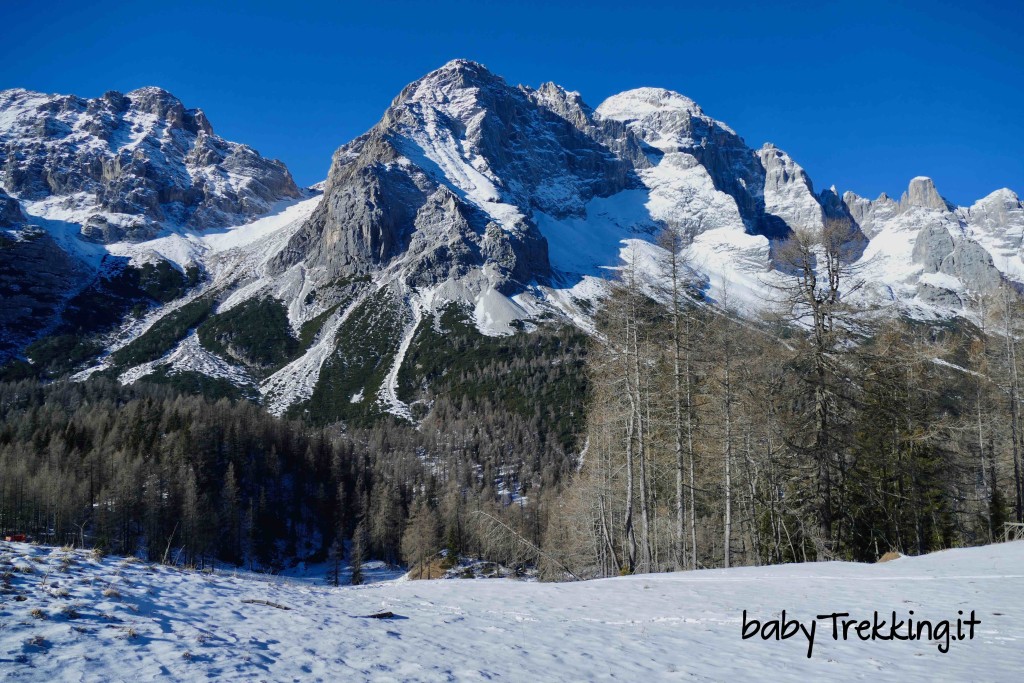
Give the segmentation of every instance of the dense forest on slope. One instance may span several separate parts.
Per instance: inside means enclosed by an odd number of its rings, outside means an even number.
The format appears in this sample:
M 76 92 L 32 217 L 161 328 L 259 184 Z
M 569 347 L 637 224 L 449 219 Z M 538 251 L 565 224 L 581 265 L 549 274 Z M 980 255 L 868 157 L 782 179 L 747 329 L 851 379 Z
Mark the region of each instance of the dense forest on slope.
M 166 304 L 180 298 L 202 281 L 203 275 L 198 266 L 189 266 L 182 273 L 165 260 L 135 265 L 129 264 L 128 259 L 108 256 L 94 279 L 62 303 L 62 319 L 56 326 L 47 328 L 42 333 L 35 327 L 20 330 L 17 326 L 5 332 L 26 334 L 37 339 L 25 347 L 22 359 L 16 354 L 0 354 L 0 381 L 34 378 L 48 379 L 61 377 L 81 367 L 84 363 L 101 355 L 105 348 L 103 335 L 127 320 L 139 317 L 160 304 Z M 121 356 L 118 360 L 128 362 L 140 357 L 159 356 L 166 348 L 153 348 L 162 344 L 174 344 L 180 337 L 173 334 L 168 321 L 131 352 Z M 4 275 L 12 264 L 0 264 L 0 275 Z M 60 299 L 66 292 L 56 292 L 51 295 Z M 173 318 L 180 323 L 183 319 L 180 314 Z M 0 291 L 6 297 L 14 292 Z M 189 310 L 196 311 L 198 303 Z
M 289 418 L 270 417 L 251 397 L 200 374 L 158 372 L 129 387 L 100 376 L 84 382 L 22 380 L 0 385 L 0 532 L 26 532 L 45 542 L 93 545 L 110 551 L 199 564 L 212 559 L 263 569 L 277 569 L 300 558 L 427 562 L 443 549 L 516 565 L 538 564 L 549 579 L 837 558 L 872 560 L 891 549 L 913 554 L 997 539 L 1005 521 L 1024 517 L 1018 351 L 1024 327 L 1019 295 L 1008 288 L 974 300 L 975 320 L 917 322 L 851 305 L 841 292 L 861 285 L 842 253 L 847 241 L 826 231 L 816 235 L 798 233 L 778 248 L 778 258 L 796 275 L 790 288 L 769 293 L 778 304 L 760 320 L 738 317 L 725 301 L 709 302 L 672 244 L 665 253 L 663 282 L 655 289 L 627 264 L 596 317 L 596 336 L 548 323 L 507 337 L 484 337 L 457 305 L 419 321 L 398 377 L 398 396 L 412 407 L 417 423 L 389 416 L 371 396 L 354 402 L 355 376 L 381 378 L 395 350 L 371 329 L 384 318 L 391 333 L 403 327 L 383 298 L 352 315 L 313 398 Z M 282 322 L 283 311 L 270 299 L 213 318 L 204 299 L 197 299 L 154 335 L 205 324 L 206 343 L 228 345 L 260 366 L 274 367 L 297 341 L 269 324 L 247 336 L 236 323 L 241 318 Z M 145 335 L 121 352 L 148 355 Z
M 779 302 L 773 315 L 755 323 L 706 305 L 687 278 L 685 265 L 667 252 L 665 290 L 654 294 L 668 305 L 654 305 L 633 267 L 627 266 L 601 316 L 588 367 L 592 386 L 585 459 L 559 499 L 559 515 L 551 514 L 544 545 L 560 559 L 552 574 L 562 576 L 567 565 L 581 576 L 840 558 L 872 562 L 890 549 L 914 555 L 952 546 L 989 542 L 1000 537 L 1004 520 L 1022 517 L 1018 361 L 1022 321 L 1018 294 L 1008 288 L 978 301 L 980 327 L 963 321 L 926 324 L 852 306 L 841 293 L 859 287 L 858 274 L 843 257 L 846 240 L 828 230 L 818 235 L 798 233 L 779 248 L 779 257 L 798 277 L 789 289 L 765 293 Z
M 501 406 L 530 422 L 531 429 L 543 439 L 554 438 L 561 448 L 573 453 L 584 424 L 587 390 L 585 361 L 588 342 L 585 333 L 565 324 L 543 323 L 530 333 L 495 337 L 482 334 L 473 322 L 468 308 L 450 304 L 437 314 L 426 317 L 418 327 L 399 373 L 399 398 L 411 404 L 419 416 L 428 415 L 437 398 L 473 405 L 483 402 Z
M 435 412 L 419 430 L 393 421 L 365 429 L 313 429 L 304 423 L 272 417 L 251 402 L 183 395 L 175 388 L 141 382 L 127 388 L 99 377 L 84 383 L 39 384 L 33 381 L 0 384 L 0 533 L 24 532 L 43 542 L 95 546 L 114 552 L 200 565 L 212 559 L 263 569 L 278 569 L 297 558 L 326 559 L 332 545 L 359 536 L 358 553 L 398 563 L 406 521 L 420 512 L 419 529 L 432 528 L 434 541 L 456 552 L 473 552 L 511 563 L 523 562 L 520 548 L 491 533 L 499 523 L 539 541 L 541 501 L 536 491 L 555 488 L 567 461 L 560 450 L 546 463 L 537 455 L 547 453 L 527 421 L 509 417 L 483 403 L 472 409 L 439 401 Z M 523 452 L 539 460 L 523 460 Z

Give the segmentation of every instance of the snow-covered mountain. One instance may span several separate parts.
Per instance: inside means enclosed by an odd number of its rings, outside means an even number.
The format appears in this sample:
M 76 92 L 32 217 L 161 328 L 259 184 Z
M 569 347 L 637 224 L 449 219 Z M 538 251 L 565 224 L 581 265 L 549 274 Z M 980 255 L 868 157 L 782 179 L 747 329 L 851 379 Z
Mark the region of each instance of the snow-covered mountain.
M 635 262 L 653 280 L 658 278 L 656 235 L 669 227 L 685 234 L 687 258 L 711 300 L 724 300 L 751 314 L 765 307 L 765 283 L 786 276 L 773 268 L 771 243 L 797 229 L 820 229 L 829 218 L 850 221 L 866 286 L 859 295 L 919 317 L 960 315 L 971 295 L 991 291 L 1004 282 L 1024 283 L 1024 202 L 1004 188 L 968 207 L 951 206 L 928 178 L 914 178 L 900 201 L 883 196 L 873 201 L 830 188 L 819 193 L 798 163 L 771 143 L 752 149 L 736 132 L 681 94 L 652 87 L 621 92 L 592 109 L 578 94 L 551 83 L 535 88 L 511 85 L 479 64 L 457 59 L 404 88 L 370 131 L 336 150 L 326 183 L 310 192 L 297 191 L 284 166 L 214 136 L 200 110 L 186 110 L 168 93 L 152 88 L 90 100 L 7 91 L 0 95 L 0 156 L 3 188 L 17 203 L 0 204 L 7 222 L 41 226 L 34 232 L 8 228 L 8 243 L 21 245 L 36 235 L 35 249 L 66 256 L 101 273 L 113 262 L 187 273 L 190 265 L 203 272 L 106 331 L 102 356 L 83 373 L 109 372 L 125 380 L 186 375 L 220 378 L 261 399 L 273 413 L 300 412 L 340 418 L 377 411 L 413 418 L 426 381 L 409 359 L 434 352 L 424 346 L 444 337 L 446 311 L 484 336 L 532 330 L 548 321 L 569 321 L 586 330 L 609 275 L 626 260 Z M 16 288 L 20 270 L 0 283 Z
M 79 334 L 93 331 L 87 321 L 96 318 L 92 305 L 105 310 L 106 281 L 133 279 L 127 259 L 117 257 L 130 250 L 136 261 L 162 264 L 165 275 L 173 270 L 153 246 L 168 235 L 198 234 L 245 222 L 275 210 L 281 201 L 303 197 L 283 163 L 262 158 L 254 149 L 217 137 L 202 110 L 185 108 L 171 93 L 149 86 L 124 95 L 113 90 L 96 99 L 38 93 L 20 89 L 0 91 L 0 229 L 0 294 L 0 360 L 35 337 L 61 331 Z M 178 269 L 200 263 L 179 251 L 172 260 Z M 108 324 L 110 309 L 98 317 Z M 147 303 L 162 303 L 160 294 Z
M 300 195 L 286 167 L 280 162 L 262 158 L 254 149 L 219 138 L 201 109 L 186 109 L 178 99 L 160 88 L 146 87 L 124 94 L 111 91 L 96 99 L 44 94 L 20 89 L 0 91 L 0 182 L 9 193 L 30 204 L 46 202 L 50 213 L 57 206 L 82 224 L 81 237 L 105 243 L 150 239 L 165 228 L 182 226 L 201 229 L 237 224 L 268 212 L 275 201 Z

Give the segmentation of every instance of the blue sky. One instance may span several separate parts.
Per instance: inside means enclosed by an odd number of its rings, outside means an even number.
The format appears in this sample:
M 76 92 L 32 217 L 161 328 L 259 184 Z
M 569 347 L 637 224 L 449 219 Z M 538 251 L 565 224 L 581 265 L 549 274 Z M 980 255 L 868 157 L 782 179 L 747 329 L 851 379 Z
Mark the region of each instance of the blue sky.
M 698 101 L 709 114 L 730 124 L 755 148 L 769 140 L 790 153 L 808 171 L 818 187 L 832 185 L 873 197 L 884 191 L 899 196 L 913 175 L 932 175 L 942 195 L 964 204 L 1002 186 L 1024 194 L 1024 44 L 1019 29 L 1023 12 L 1019 2 L 737 2 L 709 0 L 694 3 L 635 0 L 612 2 L 207 2 L 141 3 L 96 1 L 32 3 L 1 0 L 5 39 L 0 42 L 0 86 L 96 96 L 107 90 L 159 85 L 176 94 L 187 106 L 204 108 L 218 133 L 286 161 L 299 183 L 309 184 L 325 177 L 333 149 L 371 127 L 403 85 L 457 56 L 480 61 L 512 83 L 538 84 L 550 80 L 577 91 L 593 106 L 620 90 L 647 85 L 674 89 Z

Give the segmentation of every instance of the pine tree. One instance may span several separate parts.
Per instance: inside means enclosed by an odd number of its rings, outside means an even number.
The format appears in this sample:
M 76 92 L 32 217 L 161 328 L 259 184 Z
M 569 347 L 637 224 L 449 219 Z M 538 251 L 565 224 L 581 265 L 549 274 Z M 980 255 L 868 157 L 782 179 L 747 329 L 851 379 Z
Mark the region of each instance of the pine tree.
M 222 533 L 220 558 L 237 565 L 242 561 L 240 546 L 241 540 L 241 516 L 239 507 L 240 501 L 239 491 L 233 463 L 229 463 L 224 477 L 224 483 L 221 495 L 221 514 L 222 522 L 221 527 Z
M 431 560 L 438 551 L 440 543 L 440 532 L 436 512 L 423 501 L 419 501 L 415 506 L 411 517 L 402 538 L 402 555 L 410 567 L 410 571 L 418 571 L 418 578 L 424 578 L 424 571 L 427 579 L 431 579 Z
M 341 570 L 343 559 L 343 548 L 338 538 L 335 538 L 330 547 L 328 555 L 328 566 L 326 576 L 326 581 L 328 585 L 335 586 L 340 586 Z
M 368 547 L 368 541 L 366 529 L 364 522 L 360 519 L 355 528 L 352 543 L 350 560 L 351 576 L 350 581 L 351 585 L 360 585 L 364 582 L 363 569 L 363 564 L 366 558 L 366 551 Z

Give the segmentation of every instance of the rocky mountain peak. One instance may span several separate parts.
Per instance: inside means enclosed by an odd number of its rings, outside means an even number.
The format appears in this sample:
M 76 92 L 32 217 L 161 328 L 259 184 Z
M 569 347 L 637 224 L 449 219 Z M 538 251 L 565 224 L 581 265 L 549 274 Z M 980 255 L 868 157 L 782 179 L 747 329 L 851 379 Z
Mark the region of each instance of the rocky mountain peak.
M 625 91 L 608 98 L 597 107 L 597 112 L 601 117 L 626 122 L 638 120 L 655 114 L 674 113 L 683 113 L 693 116 L 706 116 L 698 104 L 691 99 L 677 92 L 661 88 L 643 87 Z
M 1006 187 L 991 193 L 970 206 L 957 209 L 957 214 L 959 218 L 976 226 L 979 231 L 994 237 L 1001 247 L 1015 253 L 1022 248 L 1022 226 L 1024 226 L 1024 201 L 1014 192 Z
M 943 211 L 950 211 L 952 206 L 940 196 L 932 179 L 924 176 L 918 176 L 911 180 L 908 189 L 903 195 L 900 201 L 900 208 L 905 211 L 913 207 L 918 207 Z
M 113 90 L 93 99 L 62 95 L 47 95 L 19 89 L 0 92 L 0 181 L 11 195 L 25 202 L 59 199 L 67 215 L 82 224 L 82 235 L 93 241 L 146 240 L 166 228 L 186 227 L 200 229 L 236 224 L 266 213 L 277 200 L 301 195 L 286 167 L 279 161 L 264 159 L 254 149 L 217 137 L 202 110 L 186 108 L 177 97 L 158 87 L 145 87 L 123 94 Z
M 199 109 L 186 109 L 179 99 L 169 92 L 159 87 L 147 86 L 130 92 L 124 97 L 130 102 L 130 106 L 137 111 L 150 114 L 166 122 L 169 127 L 183 129 L 194 134 L 202 132 L 208 135 L 213 135 L 213 129 L 204 113 Z M 104 94 L 104 100 L 117 92 Z
M 440 77 L 443 74 L 453 74 L 463 78 L 471 79 L 478 78 L 485 78 L 489 80 L 499 79 L 501 78 L 490 71 L 482 64 L 475 61 L 462 58 L 456 58 L 450 60 L 440 67 L 429 73 L 423 78 L 427 79 Z
M 393 107 L 407 101 L 442 104 L 447 103 L 451 97 L 458 96 L 459 91 L 477 90 L 491 88 L 508 88 L 507 83 L 500 77 L 490 71 L 483 65 L 469 60 L 454 59 L 405 87 L 393 103 Z
M 820 229 L 823 224 L 823 210 L 819 198 L 815 195 L 811 181 L 803 169 L 786 153 L 768 141 L 756 153 L 764 170 L 764 187 L 763 194 L 766 213 L 782 219 L 790 229 L 802 228 L 811 229 Z
M 82 289 L 100 266 L 87 260 L 109 256 L 149 264 L 154 257 L 200 266 L 211 280 L 187 295 L 224 294 L 221 304 L 262 306 L 278 300 L 288 313 L 284 336 L 315 326 L 312 346 L 268 377 L 253 375 L 194 335 L 181 339 L 138 367 L 118 366 L 121 377 L 136 378 L 156 367 L 212 369 L 259 392 L 276 414 L 292 409 L 318 392 L 335 392 L 340 406 L 373 401 L 406 418 L 413 413 L 400 399 L 401 372 L 423 322 L 454 304 L 486 334 L 506 334 L 560 315 L 585 327 L 599 304 L 607 275 L 632 256 L 642 269 L 654 268 L 655 235 L 669 227 L 684 235 L 688 259 L 713 301 L 730 287 L 730 299 L 751 314 L 763 306 L 765 277 L 785 277 L 772 269 L 772 242 L 836 216 L 856 223 L 849 256 L 866 269 L 863 296 L 898 302 L 930 316 L 958 313 L 971 292 L 987 291 L 1023 271 L 1024 205 L 1013 191 L 1000 190 L 968 207 L 950 209 L 929 178 L 914 178 L 899 204 L 884 194 L 874 201 L 830 188 L 816 195 L 810 177 L 793 158 L 770 142 L 754 148 L 685 95 L 661 88 L 638 88 L 610 97 L 594 110 L 575 92 L 550 82 L 534 87 L 513 86 L 477 62 L 459 59 L 447 63 L 405 87 L 373 128 L 337 149 L 321 196 L 286 207 L 252 230 L 247 221 L 271 210 L 275 200 L 300 194 L 282 164 L 216 135 L 201 110 L 188 108 L 167 90 L 151 87 L 89 99 L 19 90 L 0 91 L 0 188 L 0 241 L 0 321 L 8 321 L 7 349 L 18 349 L 64 314 L 64 293 Z M 214 226 L 238 230 L 229 238 L 191 231 Z M 60 224 L 95 242 L 122 242 L 110 248 L 87 245 Z M 375 349 L 352 350 L 353 343 L 371 337 Z M 137 333 L 133 323 L 122 319 L 124 340 Z
M 581 130 L 590 129 L 594 124 L 594 110 L 582 100 L 580 93 L 573 91 L 569 91 L 552 82 L 546 82 L 535 90 L 528 87 L 521 86 L 522 90 L 536 103 L 568 121 Z
M 972 207 L 997 207 L 1001 206 L 1014 207 L 1022 204 L 1022 201 L 1018 194 L 1008 188 L 1001 188 L 978 200 Z

